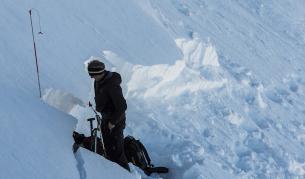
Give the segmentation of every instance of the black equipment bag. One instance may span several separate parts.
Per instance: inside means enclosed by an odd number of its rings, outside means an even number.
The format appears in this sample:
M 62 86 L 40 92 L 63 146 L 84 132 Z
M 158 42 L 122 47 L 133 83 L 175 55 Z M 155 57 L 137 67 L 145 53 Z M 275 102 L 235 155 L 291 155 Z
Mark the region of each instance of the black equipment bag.
M 148 176 L 155 172 L 158 173 L 168 173 L 168 168 L 164 167 L 155 167 L 151 164 L 151 160 L 148 154 L 146 149 L 142 143 L 138 140 L 131 136 L 128 136 L 124 138 L 124 148 L 126 157 L 128 161 L 129 162 L 133 163 L 136 166 L 142 169 Z

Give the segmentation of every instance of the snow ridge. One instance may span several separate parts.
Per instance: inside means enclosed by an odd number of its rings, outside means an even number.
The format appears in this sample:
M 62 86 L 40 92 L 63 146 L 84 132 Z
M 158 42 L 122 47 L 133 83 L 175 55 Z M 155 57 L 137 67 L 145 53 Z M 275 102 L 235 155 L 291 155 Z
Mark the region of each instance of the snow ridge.
M 148 149 L 154 164 L 168 166 L 171 172 L 166 175 L 154 175 L 148 178 L 169 178 L 182 179 L 207 178 L 304 178 L 305 114 L 305 45 L 305 5 L 304 0 L 251 0 L 247 1 L 239 0 L 210 1 L 200 0 L 176 1 L 147 0 L 137 1 L 103 1 L 93 0 L 89 3 L 84 1 L 26 1 L 4 0 L 0 7 L 0 20 L 0 57 L 1 69 L 0 142 L 3 146 L 0 150 L 0 178 L 25 179 L 39 178 L 147 178 L 136 167 L 131 175 L 116 165 L 89 151 L 80 149 L 81 158 L 75 159 L 71 150 L 73 139 L 71 135 L 74 129 L 89 136 L 89 126 L 86 119 L 95 115 L 86 105 L 87 101 L 93 101 L 92 81 L 84 69 L 84 61 L 90 57 L 94 58 L 99 57 L 105 61 L 107 69 L 118 71 L 123 77 L 122 85 L 128 104 L 126 133 L 140 139 Z M 40 68 L 42 87 L 45 91 L 43 101 L 38 98 L 29 19 L 27 11 L 32 8 L 36 9 L 40 12 L 43 34 L 36 37 Z M 36 35 L 38 28 L 38 17 L 32 16 Z M 59 111 L 49 107 L 46 103 L 59 109 Z

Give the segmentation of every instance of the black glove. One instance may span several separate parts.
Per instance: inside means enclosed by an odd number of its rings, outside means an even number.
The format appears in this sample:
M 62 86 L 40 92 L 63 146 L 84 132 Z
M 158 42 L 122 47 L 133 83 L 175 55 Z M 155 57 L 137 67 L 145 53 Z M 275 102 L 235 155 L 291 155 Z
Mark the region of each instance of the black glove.
M 81 144 L 85 138 L 84 134 L 80 134 L 74 131 L 73 133 L 73 137 L 76 144 Z

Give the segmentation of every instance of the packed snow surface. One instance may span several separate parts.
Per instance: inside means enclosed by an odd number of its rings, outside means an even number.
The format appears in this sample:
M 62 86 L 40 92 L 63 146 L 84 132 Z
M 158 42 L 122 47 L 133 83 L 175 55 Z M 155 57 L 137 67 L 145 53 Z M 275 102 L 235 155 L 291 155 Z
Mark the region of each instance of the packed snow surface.
M 1 87 L 0 134 L 0 178 L 24 179 L 57 178 L 78 178 L 82 179 L 103 178 L 229 179 L 227 178 L 305 178 L 305 0 L 247 0 L 217 0 L 213 1 L 201 0 L 128 0 L 93 0 L 89 2 L 79 0 L 43 1 L 25 0 L 27 1 L 3 0 L 0 7 L 0 60 L 1 68 L 0 83 Z M 107 69 L 119 72 L 123 79 L 122 86 L 128 105 L 126 135 L 131 135 L 142 141 L 151 156 L 152 162 L 157 166 L 166 166 L 170 168 L 170 173 L 147 176 L 139 169 L 131 165 L 132 172 L 128 173 L 117 165 L 83 148 L 73 155 L 71 147 L 73 143 L 72 134 L 73 130 L 89 135 L 89 125 L 86 119 L 95 115 L 87 105 L 88 101 L 94 102 L 93 82 L 86 73 L 86 63 L 93 59 L 100 59 L 105 62 Z M 32 14 L 43 98 L 39 98 L 29 13 L 31 8 Z

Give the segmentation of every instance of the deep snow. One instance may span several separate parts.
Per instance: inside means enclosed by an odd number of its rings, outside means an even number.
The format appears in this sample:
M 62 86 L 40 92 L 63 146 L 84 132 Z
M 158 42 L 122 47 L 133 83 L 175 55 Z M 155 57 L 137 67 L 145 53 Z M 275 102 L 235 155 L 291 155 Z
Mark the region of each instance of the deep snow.
M 74 129 L 88 135 L 88 125 L 85 119 L 94 115 L 86 105 L 89 100 L 93 100 L 92 82 L 85 70 L 85 61 L 95 58 L 103 58 L 108 69 L 117 71 L 122 74 L 124 94 L 128 103 L 126 134 L 131 134 L 143 142 L 151 155 L 153 163 L 170 167 L 170 173 L 166 175 L 153 175 L 152 178 L 182 178 L 186 179 L 215 178 L 305 178 L 305 157 L 304 153 L 305 133 L 305 80 L 304 76 L 305 40 L 305 0 L 271 0 L 267 2 L 256 0 L 243 1 L 221 0 L 212 1 L 198 0 L 178 1 L 170 0 L 116 1 L 108 0 L 87 2 L 83 1 L 25 1 L 3 0 L 0 9 L 0 58 L 1 68 L 0 83 L 1 87 L 0 138 L 1 145 L 0 154 L 0 178 L 110 178 L 147 178 L 144 174 L 134 167 L 131 175 L 114 164 L 83 149 L 74 156 L 71 150 L 72 140 L 71 134 Z M 42 84 L 44 98 L 39 100 L 28 11 L 31 7 L 37 9 L 41 18 L 42 35 L 38 35 L 38 16 L 35 10 L 33 14 Z

